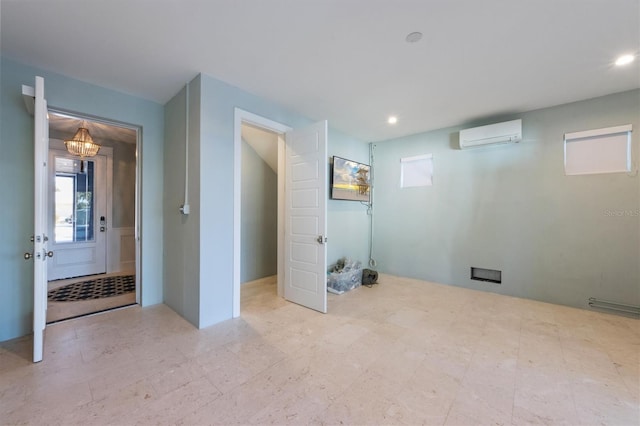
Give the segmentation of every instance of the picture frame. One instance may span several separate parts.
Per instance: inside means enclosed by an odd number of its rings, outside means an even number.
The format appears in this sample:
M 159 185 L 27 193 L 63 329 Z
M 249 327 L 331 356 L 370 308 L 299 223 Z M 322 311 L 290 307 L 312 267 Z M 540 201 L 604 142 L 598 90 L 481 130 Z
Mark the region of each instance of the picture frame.
M 371 188 L 371 169 L 370 165 L 350 160 L 337 156 L 333 156 L 331 164 L 331 199 L 338 200 L 358 201 L 368 203 L 370 202 Z

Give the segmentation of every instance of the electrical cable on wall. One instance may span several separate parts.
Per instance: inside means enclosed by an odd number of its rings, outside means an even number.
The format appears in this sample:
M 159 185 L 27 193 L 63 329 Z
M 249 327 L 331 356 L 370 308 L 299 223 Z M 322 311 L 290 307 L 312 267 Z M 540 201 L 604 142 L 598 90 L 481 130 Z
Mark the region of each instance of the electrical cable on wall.
M 376 261 L 373 257 L 374 224 L 374 215 L 373 211 L 374 195 L 374 175 L 375 171 L 374 162 L 375 145 L 373 143 L 369 143 L 370 169 L 370 184 L 369 188 L 370 194 L 370 199 L 367 208 L 367 213 L 370 217 L 370 227 L 369 250 L 369 266 L 373 268 L 377 265 Z
M 188 183 L 189 177 L 189 81 L 186 85 L 185 118 L 185 177 L 184 200 L 184 204 L 180 208 L 181 213 L 188 216 L 190 208 L 188 201 L 189 187 Z

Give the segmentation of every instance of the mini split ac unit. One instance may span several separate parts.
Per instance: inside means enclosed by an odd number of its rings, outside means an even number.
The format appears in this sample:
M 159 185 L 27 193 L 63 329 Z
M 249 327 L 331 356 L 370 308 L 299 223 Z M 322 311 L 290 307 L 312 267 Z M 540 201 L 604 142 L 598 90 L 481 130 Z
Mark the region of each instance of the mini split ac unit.
M 522 138 L 522 120 L 519 119 L 510 121 L 488 125 L 462 130 L 459 133 L 459 143 L 461 149 L 490 145 L 508 143 L 514 143 L 519 142 Z

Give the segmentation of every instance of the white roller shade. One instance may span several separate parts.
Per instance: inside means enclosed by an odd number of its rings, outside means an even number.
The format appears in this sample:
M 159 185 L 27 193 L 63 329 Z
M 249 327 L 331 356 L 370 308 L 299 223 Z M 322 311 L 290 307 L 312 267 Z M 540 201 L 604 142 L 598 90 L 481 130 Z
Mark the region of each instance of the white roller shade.
M 428 186 L 432 186 L 433 168 L 433 158 L 432 154 L 426 154 L 417 156 L 401 158 L 401 178 L 400 187 L 403 188 Z
M 564 138 L 564 149 L 565 175 L 595 174 L 608 173 L 627 172 L 631 171 L 631 125 L 620 126 L 570 133 L 565 133 Z

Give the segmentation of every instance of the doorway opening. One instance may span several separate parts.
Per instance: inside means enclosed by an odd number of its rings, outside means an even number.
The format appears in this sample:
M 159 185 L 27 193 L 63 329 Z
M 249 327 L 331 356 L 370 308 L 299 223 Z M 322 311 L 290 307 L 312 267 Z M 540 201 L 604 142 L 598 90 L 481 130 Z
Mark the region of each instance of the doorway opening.
M 135 304 L 140 302 L 139 249 L 136 233 L 138 194 L 138 151 L 140 128 L 133 126 L 57 110 L 49 109 L 49 163 L 47 216 L 49 245 L 54 255 L 48 263 L 47 314 L 46 322 L 51 323 Z M 72 138 L 79 127 L 86 127 L 96 143 L 102 145 L 97 155 L 87 158 L 81 158 L 66 151 L 64 141 Z
M 235 112 L 234 201 L 234 211 L 239 212 L 234 219 L 234 271 L 233 294 L 233 317 L 240 317 L 241 299 L 241 287 L 245 297 L 264 292 L 271 294 L 275 291 L 279 297 L 283 298 L 284 242 L 284 163 L 285 133 L 292 129 L 287 126 L 237 108 Z M 260 243 L 255 245 L 255 239 L 259 239 Z M 260 259 L 251 259 L 257 254 Z
M 321 121 L 300 128 L 292 129 L 284 125 L 237 108 L 234 114 L 234 211 L 233 294 L 232 317 L 240 317 L 241 293 L 242 244 L 242 125 L 246 124 L 278 135 L 278 162 L 277 265 L 277 295 L 289 301 L 323 313 L 327 312 L 326 278 L 327 180 L 327 143 L 328 121 Z
M 264 296 L 271 298 L 278 293 L 278 262 L 281 255 L 278 249 L 279 231 L 282 225 L 278 222 L 279 210 L 278 203 L 280 192 L 278 183 L 281 178 L 282 169 L 279 169 L 279 144 L 283 142 L 284 135 L 270 129 L 248 122 L 243 121 L 241 125 L 241 200 L 240 261 L 241 305 L 247 307 L 251 303 L 263 303 Z

